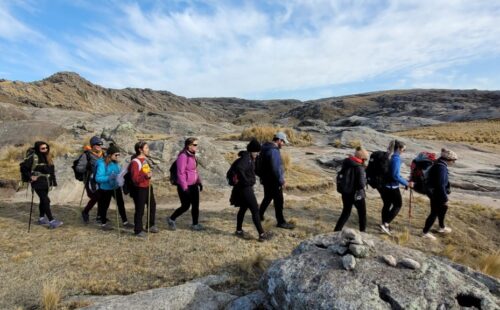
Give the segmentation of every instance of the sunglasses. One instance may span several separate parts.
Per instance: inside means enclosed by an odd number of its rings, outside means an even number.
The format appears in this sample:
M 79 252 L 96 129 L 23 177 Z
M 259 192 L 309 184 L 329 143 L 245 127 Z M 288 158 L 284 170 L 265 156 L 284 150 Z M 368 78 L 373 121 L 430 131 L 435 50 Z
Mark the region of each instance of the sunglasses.
M 121 155 L 118 153 L 116 153 L 111 156 L 116 156 L 117 157 Z
M 47 150 L 49 148 L 45 147 L 41 147 L 40 150 Z
M 198 146 L 198 144 L 192 144 L 192 146 Z

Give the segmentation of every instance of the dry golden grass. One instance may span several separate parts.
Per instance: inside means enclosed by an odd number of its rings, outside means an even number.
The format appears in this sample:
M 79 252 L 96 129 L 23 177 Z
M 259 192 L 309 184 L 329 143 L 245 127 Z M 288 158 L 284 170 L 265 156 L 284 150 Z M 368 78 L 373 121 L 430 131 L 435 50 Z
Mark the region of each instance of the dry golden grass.
M 43 309 L 48 310 L 58 310 L 61 300 L 62 286 L 55 280 L 44 282 L 42 290 L 41 303 Z
M 201 232 L 194 232 L 188 229 L 191 220 L 189 215 L 178 218 L 178 231 L 168 231 L 162 219 L 173 212 L 172 208 L 158 210 L 157 215 L 160 233 L 151 236 L 149 242 L 137 239 L 123 230 L 119 238 L 116 231 L 103 232 L 93 225 L 81 225 L 79 218 L 79 209 L 73 206 L 53 206 L 54 214 L 65 222 L 62 228 L 51 231 L 39 226 L 33 226 L 30 234 L 26 233 L 29 210 L 29 203 L 16 204 L 0 202 L 0 273 L 3 277 L 0 287 L 0 309 L 11 309 L 17 306 L 27 308 L 40 307 L 40 295 L 47 280 L 58 278 L 61 289 L 61 308 L 72 308 L 71 303 L 64 303 L 65 296 L 95 294 L 126 294 L 147 289 L 177 285 L 189 280 L 211 274 L 228 273 L 235 280 L 227 287 L 240 294 L 255 290 L 262 272 L 272 260 L 286 256 L 303 240 L 318 234 L 332 232 L 342 208 L 339 194 L 331 190 L 306 196 L 288 193 L 285 204 L 285 217 L 298 226 L 292 231 L 276 229 L 272 205 L 268 210 L 263 226 L 275 235 L 270 242 L 260 243 L 248 213 L 243 227 L 250 235 L 250 240 L 242 240 L 233 236 L 237 209 L 223 204 L 219 209 L 203 210 L 205 195 L 202 201 L 201 222 L 207 229 Z M 494 276 L 498 277 L 498 261 L 500 238 L 497 232 L 499 211 L 477 205 L 467 205 L 451 202 L 446 222 L 454 230 L 450 235 L 438 236 L 437 242 L 431 242 L 420 237 L 422 227 L 429 210 L 427 198 L 420 196 L 415 196 L 411 227 L 408 221 L 407 194 L 404 194 L 404 207 L 391 225 L 396 232 L 396 238 L 382 237 L 390 241 L 435 255 L 443 255 L 453 260 Z M 376 197 L 367 200 L 368 233 L 379 235 L 378 226 L 382 202 Z M 346 227 L 358 227 L 357 213 L 354 209 Z M 132 216 L 131 202 L 127 201 L 128 215 Z
M 349 146 L 354 149 L 358 147 L 361 147 L 362 145 L 362 144 L 361 140 L 357 139 L 355 139 L 349 142 Z
M 152 133 L 150 134 L 136 134 L 137 141 L 138 140 L 150 141 L 161 140 L 167 140 L 171 138 L 172 136 L 170 135 L 158 133 Z
M 463 142 L 482 145 L 500 145 L 500 119 L 495 120 L 488 120 L 465 122 L 460 122 L 448 123 L 424 127 L 395 133 L 396 134 L 402 136 L 419 139 L 440 140 L 456 142 Z
M 312 136 L 308 133 L 298 132 L 290 128 L 284 128 L 268 126 L 255 126 L 248 128 L 244 129 L 239 138 L 241 140 L 245 141 L 254 138 L 262 142 L 271 141 L 274 136 L 278 131 L 282 131 L 286 134 L 288 139 L 293 146 L 307 146 L 311 145 L 313 141 Z

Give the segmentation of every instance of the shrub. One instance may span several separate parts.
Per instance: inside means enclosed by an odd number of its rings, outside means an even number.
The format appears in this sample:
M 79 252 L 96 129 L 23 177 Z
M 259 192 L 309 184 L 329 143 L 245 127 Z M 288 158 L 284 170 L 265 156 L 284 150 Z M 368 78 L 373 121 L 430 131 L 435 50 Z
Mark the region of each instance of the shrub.
M 254 126 L 243 130 L 239 138 L 241 140 L 246 141 L 255 138 L 262 143 L 267 141 L 271 141 L 274 136 L 276 132 L 280 131 L 284 132 L 287 136 L 292 145 L 297 146 L 308 146 L 312 144 L 313 140 L 312 136 L 308 133 L 298 132 L 290 128 L 284 128 L 268 126 Z

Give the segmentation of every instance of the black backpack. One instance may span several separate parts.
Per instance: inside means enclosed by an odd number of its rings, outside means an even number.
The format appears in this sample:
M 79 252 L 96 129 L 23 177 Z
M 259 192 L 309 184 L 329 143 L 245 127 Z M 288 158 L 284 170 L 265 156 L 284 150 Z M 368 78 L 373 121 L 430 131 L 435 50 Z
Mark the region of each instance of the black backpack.
M 344 167 L 344 164 L 341 169 L 337 174 L 336 181 L 337 192 L 341 193 L 342 194 L 349 194 L 355 192 L 354 187 L 355 171 L 354 167 Z
M 25 156 L 23 160 L 20 164 L 21 180 L 26 183 L 31 181 L 28 175 L 22 172 L 24 171 L 28 171 L 32 172 L 34 169 L 38 164 L 38 158 L 35 154 L 35 148 L 31 147 L 26 151 Z M 29 165 L 29 161 L 33 156 L 33 161 L 31 165 Z
M 263 173 L 263 156 L 264 155 L 260 154 L 256 157 L 255 161 L 255 165 L 254 172 L 255 170 L 255 175 L 259 177 L 262 177 Z
M 80 155 L 77 159 L 73 161 L 72 170 L 73 170 L 75 179 L 82 182 L 85 182 L 88 175 L 91 169 L 90 168 L 91 163 L 89 151 L 86 151 Z M 76 167 L 84 155 L 87 157 L 87 166 L 85 172 L 81 173 L 82 172 L 77 171 Z
M 238 184 L 239 180 L 238 174 L 236 168 L 241 158 L 239 158 L 235 160 L 228 170 L 226 174 L 226 178 L 229 186 L 234 186 Z
M 169 179 L 171 184 L 173 185 L 177 185 L 177 158 L 172 164 L 170 167 L 169 172 L 170 174 Z
M 383 187 L 387 183 L 389 179 L 390 167 L 390 161 L 389 154 L 384 151 L 376 151 L 371 154 L 366 172 L 367 182 L 372 188 L 378 189 Z

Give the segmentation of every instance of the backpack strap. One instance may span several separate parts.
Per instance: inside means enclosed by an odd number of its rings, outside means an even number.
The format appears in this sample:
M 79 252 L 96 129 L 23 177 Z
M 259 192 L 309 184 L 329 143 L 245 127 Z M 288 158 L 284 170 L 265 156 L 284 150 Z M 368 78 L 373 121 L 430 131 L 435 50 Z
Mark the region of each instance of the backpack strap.
M 141 161 L 137 158 L 135 158 L 131 161 L 134 162 L 134 161 L 137 162 L 139 168 L 139 172 L 142 168 L 142 164 Z

